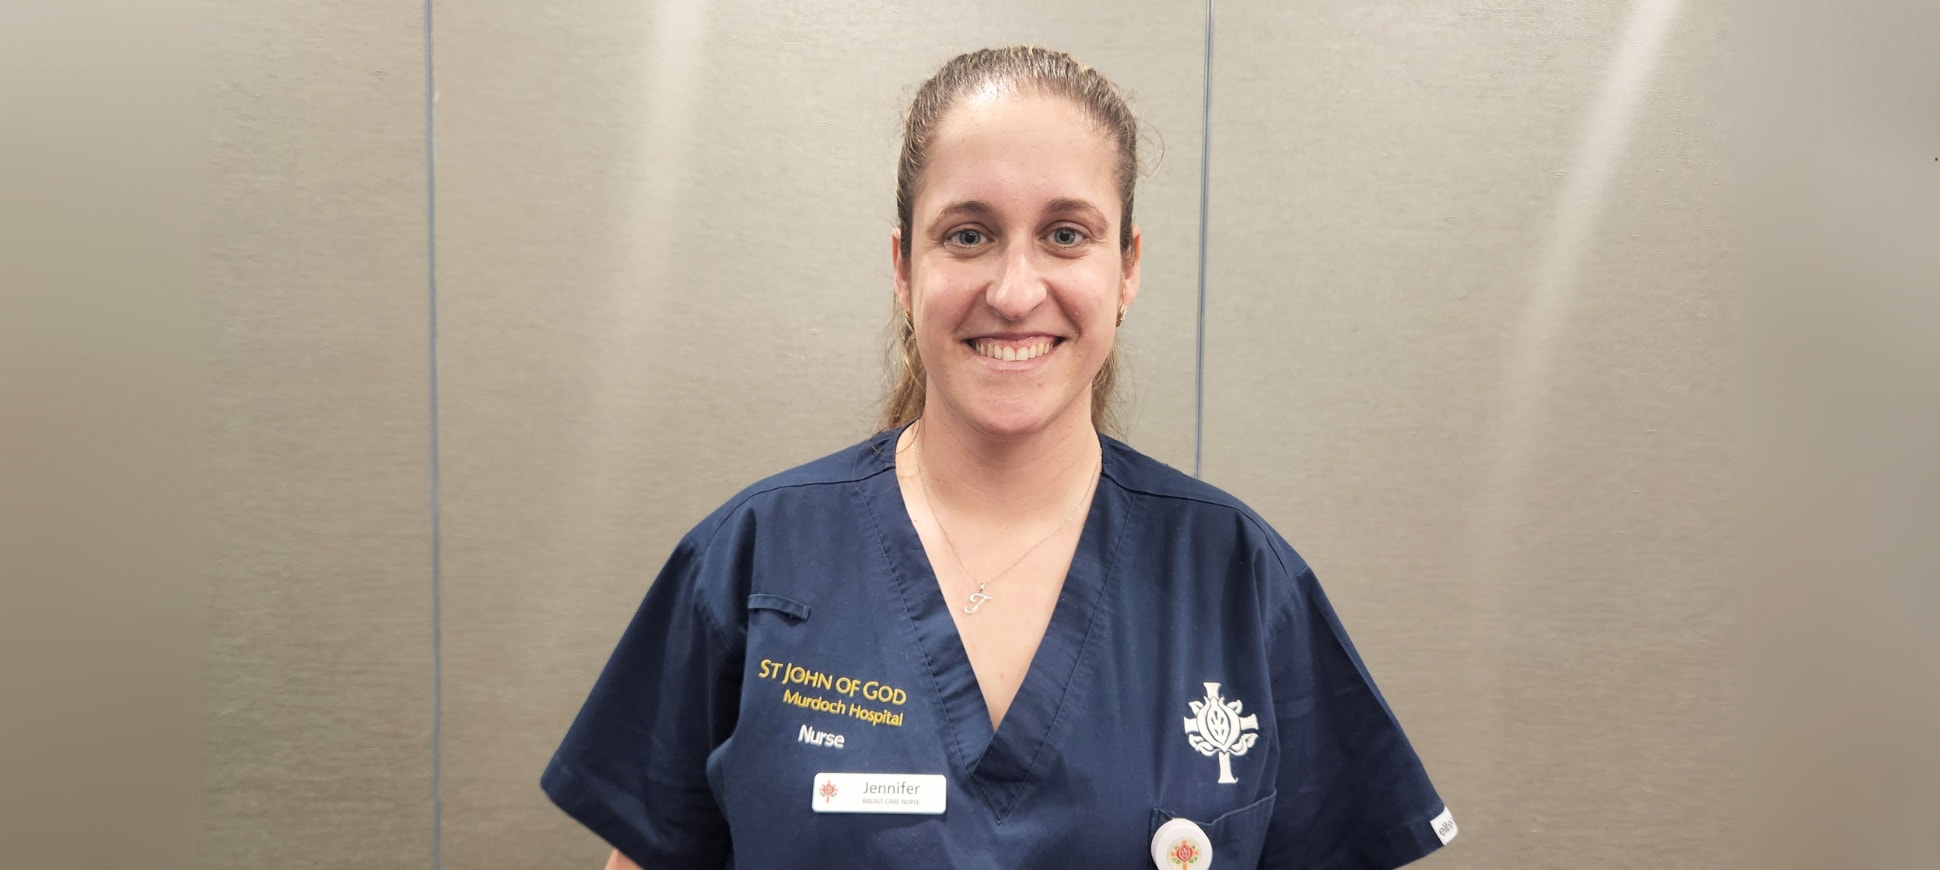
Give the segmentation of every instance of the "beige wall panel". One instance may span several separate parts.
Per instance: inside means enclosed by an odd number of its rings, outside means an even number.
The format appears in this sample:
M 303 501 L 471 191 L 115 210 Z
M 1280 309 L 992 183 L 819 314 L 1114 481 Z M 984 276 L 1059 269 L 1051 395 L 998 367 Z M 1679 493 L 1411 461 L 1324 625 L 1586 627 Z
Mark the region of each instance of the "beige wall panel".
M 748 482 L 855 442 L 872 430 L 891 308 L 889 250 L 898 113 L 923 77 L 954 53 L 986 45 L 1032 40 L 1069 49 L 1127 85 L 1169 149 L 1138 201 L 1147 239 L 1144 294 L 1126 326 L 1137 396 L 1131 439 L 1168 461 L 1190 465 L 1203 5 L 1166 2 L 1129 20 L 1115 3 L 1051 10 L 1028 4 L 606 3 L 573 6 L 448 4 L 435 10 L 444 573 L 444 820 L 446 868 L 597 866 L 605 848 L 544 800 L 536 779 L 656 571 L 679 535 Z
M 432 695 L 425 145 L 421 7 L 406 3 L 225 3 L 210 20 L 208 338 L 210 496 L 215 507 L 204 666 L 202 868 L 425 867 L 432 849 Z
M 1746 3 L 1741 29 L 1748 35 L 1744 113 L 1750 248 L 1747 276 L 1752 368 L 1751 431 L 1756 468 L 1750 578 L 1756 581 L 1744 607 L 1752 666 L 1745 690 L 1752 724 L 1748 868 L 1940 868 L 1940 678 L 1940 450 L 1940 343 L 1933 340 L 1940 307 L 1940 84 L 1940 4 L 1875 0 L 1842 4 Z
M 1448 867 L 1729 867 L 1735 816 L 1731 754 L 1730 451 L 1740 340 L 1727 204 L 1727 7 L 1651 0 L 1571 5 L 1346 3 L 1221 6 L 1215 28 L 1204 476 L 1257 506 L 1311 559 L 1464 830 L 1455 847 L 1427 863 Z

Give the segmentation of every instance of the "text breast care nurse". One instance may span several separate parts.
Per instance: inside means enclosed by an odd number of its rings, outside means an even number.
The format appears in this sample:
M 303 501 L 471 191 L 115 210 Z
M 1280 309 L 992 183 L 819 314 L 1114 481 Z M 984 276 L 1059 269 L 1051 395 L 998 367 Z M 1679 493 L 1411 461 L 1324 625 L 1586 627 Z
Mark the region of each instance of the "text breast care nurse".
M 1138 125 L 1115 85 L 1063 53 L 1013 47 L 957 56 L 920 88 L 906 119 L 891 247 L 901 371 L 878 436 L 752 486 L 703 521 L 676 546 L 541 780 L 551 799 L 616 848 L 609 867 L 658 869 L 905 867 L 1110 868 L 1392 868 L 1416 860 L 1454 837 L 1455 825 L 1304 561 L 1244 504 L 1102 435 L 1114 373 L 1114 335 L 1138 295 L 1141 234 L 1132 221 Z

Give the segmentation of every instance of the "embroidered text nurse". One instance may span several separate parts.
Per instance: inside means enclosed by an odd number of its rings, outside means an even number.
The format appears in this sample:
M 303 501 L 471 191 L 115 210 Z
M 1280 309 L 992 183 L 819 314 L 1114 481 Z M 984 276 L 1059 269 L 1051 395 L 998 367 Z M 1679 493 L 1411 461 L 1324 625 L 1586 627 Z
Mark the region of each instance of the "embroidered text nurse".
M 1018 46 L 954 57 L 918 90 L 905 121 L 889 256 L 898 355 L 880 432 L 858 445 L 752 485 L 697 525 L 670 555 L 541 780 L 550 798 L 614 847 L 608 868 L 1000 866 L 1121 868 L 1217 855 L 1220 867 L 1399 867 L 1453 838 L 1453 823 L 1304 560 L 1257 515 L 1226 493 L 1168 468 L 1110 437 L 1117 332 L 1139 297 L 1143 236 L 1132 220 L 1139 125 L 1117 87 L 1062 52 Z

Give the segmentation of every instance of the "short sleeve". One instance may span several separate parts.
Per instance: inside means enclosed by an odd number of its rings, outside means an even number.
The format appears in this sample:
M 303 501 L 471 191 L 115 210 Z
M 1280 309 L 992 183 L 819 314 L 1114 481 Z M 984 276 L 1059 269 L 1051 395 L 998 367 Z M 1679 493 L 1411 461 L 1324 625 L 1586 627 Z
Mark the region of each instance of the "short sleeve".
M 1441 846 L 1454 829 L 1445 820 L 1445 808 L 1410 743 L 1368 673 L 1313 574 L 1294 558 L 1301 571 L 1293 583 L 1293 593 L 1269 637 L 1277 726 L 1282 746 L 1274 807 L 1261 867 L 1321 870 L 1390 870 L 1421 858 Z
M 560 808 L 642 867 L 724 867 L 728 859 L 728 829 L 708 779 L 708 756 L 731 735 L 738 712 L 741 653 L 703 599 L 703 582 L 710 568 L 691 540 L 683 540 L 651 588 L 540 780 L 542 789 Z

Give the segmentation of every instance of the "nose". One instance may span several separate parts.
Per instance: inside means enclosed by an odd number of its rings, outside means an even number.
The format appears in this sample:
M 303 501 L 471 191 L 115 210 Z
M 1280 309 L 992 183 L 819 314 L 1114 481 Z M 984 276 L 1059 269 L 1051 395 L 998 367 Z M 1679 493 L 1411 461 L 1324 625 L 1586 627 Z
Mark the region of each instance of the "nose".
M 1006 251 L 1000 262 L 1000 271 L 986 289 L 986 303 L 1009 322 L 1023 320 L 1045 300 L 1047 288 L 1034 257 L 1034 246 L 1022 245 Z

